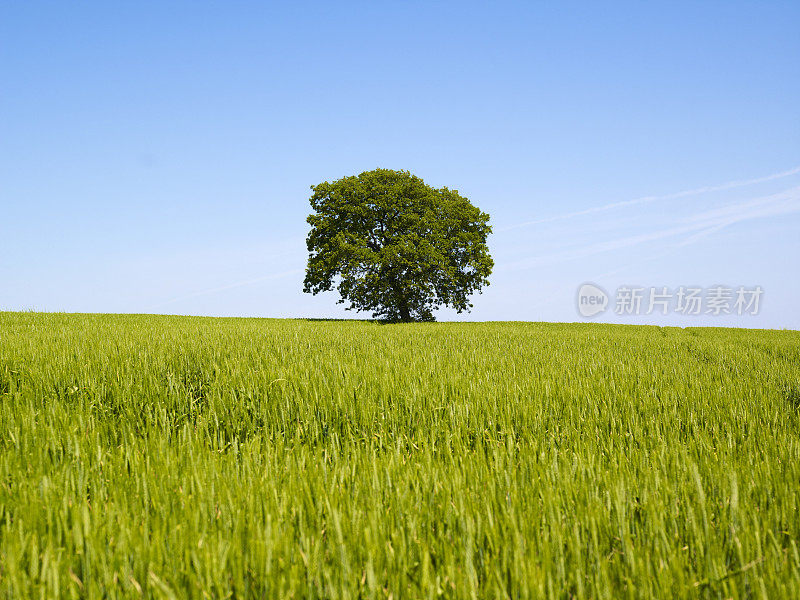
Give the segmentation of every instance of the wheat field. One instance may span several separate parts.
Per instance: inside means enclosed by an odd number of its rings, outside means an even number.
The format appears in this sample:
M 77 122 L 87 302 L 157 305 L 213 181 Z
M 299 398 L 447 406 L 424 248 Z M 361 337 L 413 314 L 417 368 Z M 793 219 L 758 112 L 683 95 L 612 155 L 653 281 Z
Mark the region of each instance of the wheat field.
M 0 595 L 12 598 L 799 598 L 800 582 L 800 332 L 535 323 L 439 323 L 387 325 L 364 321 L 316 321 L 110 315 L 0 313 Z

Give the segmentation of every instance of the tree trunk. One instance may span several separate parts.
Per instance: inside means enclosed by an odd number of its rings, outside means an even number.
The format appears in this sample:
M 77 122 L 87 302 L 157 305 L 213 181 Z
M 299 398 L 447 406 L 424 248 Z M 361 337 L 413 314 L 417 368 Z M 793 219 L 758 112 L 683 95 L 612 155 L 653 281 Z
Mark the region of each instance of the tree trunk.
M 401 320 L 404 322 L 410 322 L 411 318 L 407 303 L 404 298 L 401 301 L 399 308 L 401 316 Z
M 395 284 L 393 287 L 395 296 L 397 301 L 397 306 L 400 313 L 401 321 L 404 322 L 409 322 L 412 320 L 408 306 L 408 302 L 406 297 L 401 291 L 399 285 Z

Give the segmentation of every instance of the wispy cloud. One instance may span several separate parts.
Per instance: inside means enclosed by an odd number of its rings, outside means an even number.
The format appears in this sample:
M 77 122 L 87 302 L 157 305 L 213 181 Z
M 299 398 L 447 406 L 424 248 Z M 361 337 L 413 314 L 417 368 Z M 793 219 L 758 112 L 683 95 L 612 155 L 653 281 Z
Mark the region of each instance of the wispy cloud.
M 733 224 L 754 219 L 800 212 L 800 185 L 778 193 L 749 200 L 721 208 L 697 213 L 681 220 L 680 225 L 639 234 L 591 244 L 560 252 L 530 257 L 506 264 L 502 270 L 514 271 L 569 260 L 576 259 L 659 240 L 690 234 L 694 234 L 682 241 L 680 245 L 688 245 Z
M 178 302 L 198 297 L 210 295 L 225 291 L 271 280 L 274 280 L 304 272 L 303 268 L 291 270 L 248 279 L 235 282 L 221 286 L 202 290 L 189 294 L 176 297 L 154 306 L 151 309 L 155 309 Z
M 495 232 L 503 232 L 539 224 L 550 223 L 557 221 L 594 214 L 631 206 L 656 202 L 681 199 L 708 193 L 729 190 L 776 180 L 784 178 L 800 173 L 800 166 L 788 170 L 757 178 L 745 180 L 736 180 L 721 184 L 691 189 L 664 195 L 658 195 L 648 196 L 606 204 L 582 210 L 569 212 L 540 219 L 527 221 L 496 229 Z

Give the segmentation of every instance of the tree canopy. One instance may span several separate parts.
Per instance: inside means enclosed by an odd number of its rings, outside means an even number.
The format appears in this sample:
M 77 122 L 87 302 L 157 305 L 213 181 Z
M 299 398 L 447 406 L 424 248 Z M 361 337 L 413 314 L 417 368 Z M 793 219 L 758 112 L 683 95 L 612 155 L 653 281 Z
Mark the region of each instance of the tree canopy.
M 444 305 L 461 312 L 471 309 L 469 297 L 488 283 L 493 263 L 485 240 L 491 232 L 488 216 L 456 191 L 447 188 L 435 189 L 407 171 L 378 169 L 312 186 L 311 204 L 313 211 L 306 220 L 312 226 L 306 241 L 309 255 L 303 292 L 315 294 L 336 288 L 340 295 L 339 303 L 349 302 L 348 310 L 371 311 L 374 317 L 392 321 L 434 321 L 434 311 Z

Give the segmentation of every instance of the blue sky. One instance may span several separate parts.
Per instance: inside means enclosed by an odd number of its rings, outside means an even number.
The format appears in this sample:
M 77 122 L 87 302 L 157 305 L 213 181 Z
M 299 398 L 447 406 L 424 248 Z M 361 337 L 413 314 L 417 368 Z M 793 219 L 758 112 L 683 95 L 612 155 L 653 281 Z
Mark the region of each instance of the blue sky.
M 762 304 L 757 316 L 616 315 L 612 309 L 594 320 L 683 326 L 701 324 L 800 329 L 800 35 L 800 4 L 794 3 L 329 3 L 20 3 L 0 6 L 0 310 L 127 312 L 286 317 L 349 317 L 332 293 L 313 297 L 302 292 L 309 185 L 379 167 L 411 170 L 432 185 L 455 188 L 492 216 L 495 274 L 469 316 L 441 311 L 440 319 L 576 321 L 577 286 L 591 280 L 613 295 L 619 286 L 763 286 Z

